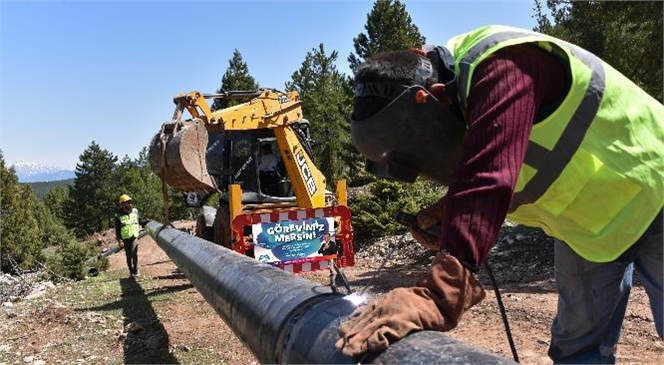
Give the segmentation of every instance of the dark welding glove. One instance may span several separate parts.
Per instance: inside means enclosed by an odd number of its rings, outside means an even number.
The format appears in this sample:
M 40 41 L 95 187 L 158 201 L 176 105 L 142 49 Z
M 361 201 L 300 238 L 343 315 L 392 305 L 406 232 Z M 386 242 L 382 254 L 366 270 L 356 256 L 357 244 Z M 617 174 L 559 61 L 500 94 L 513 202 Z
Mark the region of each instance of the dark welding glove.
M 448 331 L 456 327 L 463 313 L 484 298 L 485 292 L 472 273 L 467 269 L 453 256 L 440 252 L 435 258 L 429 271 L 417 283 L 415 287 L 394 289 L 378 300 L 368 305 L 357 308 L 339 328 L 339 337 L 336 346 L 345 356 L 358 356 L 367 352 L 382 351 L 394 342 L 414 331 L 427 330 Z
M 414 239 L 420 243 L 423 246 L 433 251 L 440 251 L 441 247 L 441 239 L 439 234 L 438 236 L 431 234 L 432 230 L 431 228 L 441 223 L 443 218 L 443 208 L 445 197 L 443 197 L 430 206 L 422 209 L 417 214 L 417 227 L 410 227 L 409 230 Z

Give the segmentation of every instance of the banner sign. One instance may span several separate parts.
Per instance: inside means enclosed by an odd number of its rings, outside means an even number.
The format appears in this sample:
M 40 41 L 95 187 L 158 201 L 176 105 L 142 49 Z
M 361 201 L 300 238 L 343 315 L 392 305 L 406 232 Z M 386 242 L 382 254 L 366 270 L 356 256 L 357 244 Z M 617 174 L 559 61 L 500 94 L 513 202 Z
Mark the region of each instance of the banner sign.
M 318 253 L 324 236 L 328 232 L 334 240 L 334 220 L 331 216 L 293 221 L 285 221 L 253 224 L 252 229 L 254 248 L 254 257 L 260 261 L 275 265 L 280 265 L 313 261 L 324 256 Z

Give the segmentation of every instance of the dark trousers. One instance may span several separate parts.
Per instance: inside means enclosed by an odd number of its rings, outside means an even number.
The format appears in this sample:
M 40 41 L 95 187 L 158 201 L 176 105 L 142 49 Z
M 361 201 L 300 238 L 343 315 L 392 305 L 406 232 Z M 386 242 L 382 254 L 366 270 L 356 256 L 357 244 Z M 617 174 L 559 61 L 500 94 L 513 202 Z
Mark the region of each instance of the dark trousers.
M 123 240 L 127 266 L 131 274 L 138 274 L 138 239 L 134 238 Z
M 663 288 L 664 278 L 663 253 L 664 249 L 663 228 L 663 215 L 661 211 L 648 229 L 636 243 L 614 262 L 598 263 L 587 261 L 574 252 L 563 242 L 556 239 L 554 248 L 555 260 L 555 277 L 559 296 L 557 313 L 551 329 L 552 338 L 548 354 L 554 363 L 596 363 L 611 364 L 616 362 L 616 348 L 620 335 L 633 283 L 633 272 L 636 271 L 649 298 L 655 329 L 661 340 L 664 332 L 664 319 Z
M 336 264 L 335 260 L 330 260 L 329 271 L 330 285 L 333 291 L 336 292 L 336 275 L 337 277 L 336 268 Z

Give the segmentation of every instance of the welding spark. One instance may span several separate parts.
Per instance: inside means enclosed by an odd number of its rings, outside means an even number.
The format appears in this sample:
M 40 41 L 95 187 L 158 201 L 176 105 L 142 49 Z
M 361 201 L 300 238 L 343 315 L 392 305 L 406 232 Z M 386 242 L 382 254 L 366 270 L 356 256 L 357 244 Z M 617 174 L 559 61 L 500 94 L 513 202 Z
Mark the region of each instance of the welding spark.
M 349 301 L 356 306 L 360 306 L 366 304 L 367 304 L 367 296 L 361 294 L 353 293 L 346 296 L 342 298 Z

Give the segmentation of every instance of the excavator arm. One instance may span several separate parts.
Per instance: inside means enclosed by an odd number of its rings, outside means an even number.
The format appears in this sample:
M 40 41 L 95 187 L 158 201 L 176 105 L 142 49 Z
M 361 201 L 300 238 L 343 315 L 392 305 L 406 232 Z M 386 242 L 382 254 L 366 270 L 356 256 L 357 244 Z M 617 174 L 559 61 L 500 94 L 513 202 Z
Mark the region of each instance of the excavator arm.
M 294 130 L 293 125 L 301 121 L 303 117 L 300 98 L 297 92 L 283 93 L 275 90 L 263 89 L 255 91 L 230 91 L 222 94 L 208 95 L 195 91 L 179 94 L 173 98 L 176 106 L 172 121 L 163 125 L 160 132 L 153 139 L 150 146 L 149 157 L 150 164 L 154 172 L 170 185 L 183 192 L 197 191 L 212 192 L 219 190 L 207 169 L 206 154 L 209 133 L 273 129 L 276 137 L 285 167 L 291 180 L 296 198 L 300 206 L 309 208 L 325 206 L 325 177 L 314 164 L 308 150 L 302 143 Z M 207 100 L 215 98 L 236 99 L 251 99 L 246 102 L 212 112 Z M 183 121 L 182 117 L 185 110 L 191 115 L 191 119 Z
M 198 119 L 212 130 L 237 131 L 272 128 L 289 125 L 303 118 L 298 92 L 290 92 L 286 94 L 273 90 L 260 90 L 256 92 L 232 91 L 223 94 L 205 95 L 195 91 L 185 94 L 179 94 L 174 99 L 175 104 L 180 108 L 185 108 L 194 119 Z M 231 107 L 215 111 L 211 111 L 206 99 L 211 98 L 237 99 L 251 97 L 250 101 Z
M 309 154 L 304 148 L 292 128 L 288 126 L 275 127 L 275 133 L 281 154 L 288 174 L 291 178 L 291 182 L 297 201 L 300 202 L 300 207 L 309 208 L 317 208 L 325 206 L 325 193 L 326 181 L 324 175 L 315 165 Z

